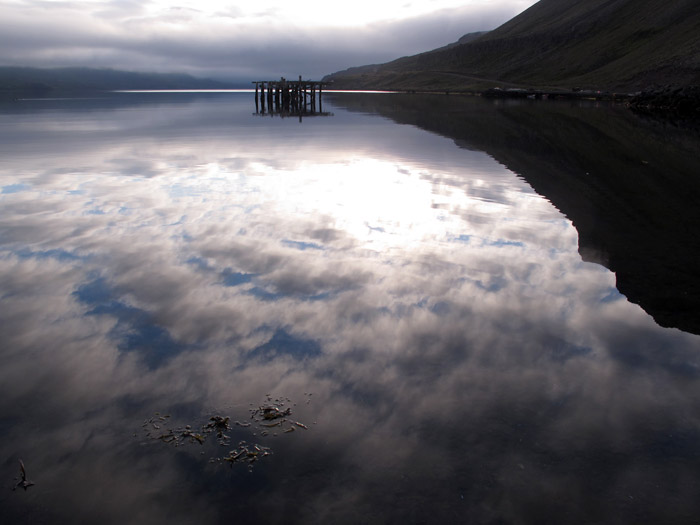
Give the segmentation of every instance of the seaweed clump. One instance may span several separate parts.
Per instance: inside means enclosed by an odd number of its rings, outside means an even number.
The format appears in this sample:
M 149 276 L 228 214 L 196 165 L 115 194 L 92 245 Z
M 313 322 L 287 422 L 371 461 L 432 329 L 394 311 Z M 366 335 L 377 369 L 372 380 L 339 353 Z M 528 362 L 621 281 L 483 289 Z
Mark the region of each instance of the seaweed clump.
M 250 422 L 232 421 L 229 416 L 213 415 L 205 422 L 195 427 L 189 424 L 179 427 L 170 427 L 171 416 L 158 413 L 143 422 L 142 426 L 148 438 L 178 447 L 188 444 L 204 445 L 210 436 L 215 437 L 219 446 L 229 446 L 231 438 L 228 433 L 236 426 L 253 430 L 253 437 L 259 431 L 261 437 L 276 436 L 280 433 L 288 434 L 298 429 L 308 430 L 308 426 L 292 418 L 291 400 L 284 398 L 273 399 L 269 394 L 264 404 L 250 410 Z M 247 464 L 250 471 L 254 463 L 272 454 L 271 448 L 256 444 L 250 444 L 244 440 L 239 442 L 238 446 L 223 457 L 210 458 L 210 462 L 227 463 L 231 466 L 241 463 Z

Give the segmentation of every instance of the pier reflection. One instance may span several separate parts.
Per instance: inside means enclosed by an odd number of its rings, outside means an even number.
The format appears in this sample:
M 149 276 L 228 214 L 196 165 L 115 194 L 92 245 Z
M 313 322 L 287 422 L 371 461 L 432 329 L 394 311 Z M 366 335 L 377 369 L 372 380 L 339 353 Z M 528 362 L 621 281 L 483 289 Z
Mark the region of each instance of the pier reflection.
M 323 111 L 322 100 L 322 89 L 329 84 L 321 81 L 302 80 L 300 75 L 298 81 L 288 81 L 283 77 L 278 81 L 254 81 L 255 86 L 255 96 L 256 114 L 285 117 L 298 117 L 300 123 L 303 117 L 315 116 L 332 116 L 332 113 Z

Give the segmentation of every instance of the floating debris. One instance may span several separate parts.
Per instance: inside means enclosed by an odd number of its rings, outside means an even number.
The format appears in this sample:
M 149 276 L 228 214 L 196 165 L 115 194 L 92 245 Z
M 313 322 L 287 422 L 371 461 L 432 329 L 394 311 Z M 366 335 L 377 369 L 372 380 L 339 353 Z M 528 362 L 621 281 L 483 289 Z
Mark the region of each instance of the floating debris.
M 216 416 L 212 416 L 209 423 L 206 424 L 206 428 L 209 428 L 218 432 L 222 432 L 231 428 L 229 423 L 230 419 L 229 417 Z
M 29 487 L 36 484 L 28 480 L 25 467 L 23 461 L 19 458 L 20 470 L 20 477 L 18 483 L 13 487 L 13 491 L 20 487 L 26 491 Z M 19 478 L 14 478 L 17 479 Z
M 179 446 L 187 442 L 192 443 L 204 444 L 206 438 L 203 432 L 194 431 L 190 425 L 180 428 L 173 429 L 167 428 L 162 428 L 162 425 L 153 424 L 153 417 L 143 424 L 147 437 L 168 444 L 172 444 Z M 158 420 L 165 421 L 171 416 L 160 416 Z M 158 432 L 153 432 L 153 430 L 158 430 Z
M 263 419 L 268 420 L 272 420 L 284 417 L 291 414 L 291 407 L 283 410 L 279 407 L 272 405 L 268 405 L 266 406 L 262 406 L 258 408 L 258 413 L 262 415 Z
M 292 408 L 286 404 L 292 404 L 291 398 L 274 398 L 268 393 L 265 404 L 250 409 L 251 422 L 243 422 L 236 420 L 231 423 L 230 416 L 216 415 L 211 416 L 208 421 L 197 427 L 189 425 L 179 428 L 168 428 L 170 421 L 170 415 L 162 415 L 158 413 L 143 422 L 142 426 L 148 438 L 178 447 L 190 443 L 204 445 L 209 436 L 216 435 L 217 442 L 223 446 L 229 446 L 231 437 L 225 433 L 231 431 L 233 427 L 250 428 L 254 437 L 257 430 L 262 438 L 268 437 L 273 428 L 272 437 L 276 437 L 279 432 L 285 434 L 292 433 L 298 428 L 309 430 L 306 425 L 298 421 L 291 419 Z M 254 462 L 273 453 L 270 448 L 241 441 L 236 449 L 230 451 L 228 455 L 220 458 L 210 458 L 210 462 L 247 463 L 250 470 Z M 256 406 L 251 403 L 251 407 Z
M 224 434 L 224 432 L 231 429 L 231 425 L 229 424 L 230 418 L 216 415 L 210 418 L 210 421 L 202 429 L 205 434 L 216 432 L 218 441 L 220 445 L 225 446 L 229 444 L 230 436 Z
M 189 439 L 192 443 L 196 441 L 200 444 L 204 444 L 205 440 L 204 435 L 197 433 L 192 432 L 190 429 L 186 429 L 180 432 L 183 439 Z
M 232 468 L 234 463 L 247 463 L 249 471 L 252 471 L 253 464 L 260 459 L 268 456 L 272 454 L 271 448 L 255 444 L 249 444 L 245 441 L 241 441 L 236 449 L 230 451 L 228 455 L 217 460 L 224 462 L 228 462 Z
M 292 403 L 288 398 L 278 398 L 273 400 L 269 394 L 266 396 L 267 400 L 267 404 L 262 405 L 255 409 L 251 409 L 251 419 L 258 423 L 265 422 L 272 422 L 274 423 L 260 425 L 265 427 L 275 426 L 279 423 L 284 422 L 286 417 L 291 415 L 291 407 L 285 407 L 285 403 Z
M 273 400 L 271 396 L 266 395 L 268 403 L 251 410 L 251 419 L 256 423 L 258 427 L 265 429 L 261 434 L 263 437 L 269 434 L 266 429 L 287 427 L 281 433 L 290 433 L 295 430 L 295 426 L 303 429 L 308 430 L 308 426 L 300 422 L 291 419 L 292 412 L 292 408 L 284 405 L 288 403 L 295 405 L 289 398 L 278 398 Z M 311 393 L 304 393 L 305 396 L 311 396 Z M 273 432 L 273 436 L 278 435 Z

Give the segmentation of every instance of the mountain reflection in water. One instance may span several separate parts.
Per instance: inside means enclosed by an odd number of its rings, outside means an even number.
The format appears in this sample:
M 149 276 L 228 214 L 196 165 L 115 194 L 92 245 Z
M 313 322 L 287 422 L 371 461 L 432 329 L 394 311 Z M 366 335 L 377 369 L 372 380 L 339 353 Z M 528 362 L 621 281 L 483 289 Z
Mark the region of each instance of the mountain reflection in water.
M 633 302 L 639 304 L 662 325 L 700 334 L 700 206 L 700 179 L 697 174 L 700 163 L 700 130 L 694 125 L 644 118 L 620 107 L 596 112 L 597 103 L 582 107 L 578 104 L 507 101 L 488 106 L 471 98 L 396 96 L 390 105 L 380 97 L 345 96 L 339 101 L 346 109 L 377 112 L 401 123 L 409 123 L 454 139 L 460 147 L 485 151 L 522 177 L 573 221 L 579 235 L 580 252 L 585 260 L 601 263 L 617 273 L 617 287 Z
M 520 178 L 474 145 L 458 149 L 450 139 L 380 117 L 375 98 L 328 97 L 324 103 L 335 117 L 303 121 L 254 118 L 249 94 L 223 94 L 215 96 L 127 96 L 81 103 L 20 102 L 0 112 L 0 356 L 0 462 L 8 488 L 22 458 L 35 487 L 0 495 L 4 515 L 14 522 L 195 523 L 386 523 L 691 522 L 700 510 L 699 337 L 660 325 L 615 289 L 616 276 L 598 264 L 584 262 L 578 252 L 579 237 L 571 222 Z M 209 440 L 176 447 L 145 437 L 141 428 L 157 413 L 168 415 L 174 426 L 197 428 L 216 415 L 242 422 L 271 398 L 284 398 L 300 431 L 263 435 L 259 427 L 231 426 L 229 449 Z M 269 448 L 272 453 L 252 469 L 208 460 L 228 454 L 242 440 Z M 491 102 L 473 101 L 458 111 L 485 124 L 500 118 Z M 605 108 L 591 114 L 623 128 L 625 121 Z M 404 107 L 402 98 L 383 98 L 381 107 Z

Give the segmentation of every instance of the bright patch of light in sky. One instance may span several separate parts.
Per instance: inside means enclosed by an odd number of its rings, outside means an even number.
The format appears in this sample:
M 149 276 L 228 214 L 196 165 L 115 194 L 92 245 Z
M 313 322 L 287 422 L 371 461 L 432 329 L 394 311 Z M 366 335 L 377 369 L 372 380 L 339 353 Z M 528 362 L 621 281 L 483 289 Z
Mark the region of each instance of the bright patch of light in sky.
M 190 9 L 189 17 L 197 17 L 197 11 L 200 16 L 229 18 L 240 23 L 255 23 L 268 22 L 276 25 L 281 22 L 310 26 L 359 26 L 387 20 L 397 20 L 415 17 L 442 10 L 460 8 L 467 6 L 484 6 L 507 3 L 499 0 L 427 0 L 415 2 L 408 0 L 355 0 L 348 2 L 341 2 L 329 0 L 308 0 L 295 2 L 287 0 L 245 1 L 232 2 L 228 0 L 205 0 L 197 2 L 175 2 L 167 0 L 155 0 L 147 5 L 147 11 L 154 16 L 168 16 L 179 10 L 182 16 Z M 523 9 L 534 2 L 525 0 L 510 2 L 512 4 L 523 4 Z

